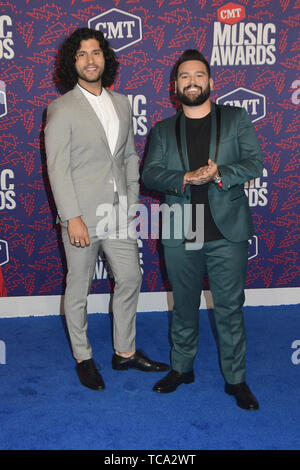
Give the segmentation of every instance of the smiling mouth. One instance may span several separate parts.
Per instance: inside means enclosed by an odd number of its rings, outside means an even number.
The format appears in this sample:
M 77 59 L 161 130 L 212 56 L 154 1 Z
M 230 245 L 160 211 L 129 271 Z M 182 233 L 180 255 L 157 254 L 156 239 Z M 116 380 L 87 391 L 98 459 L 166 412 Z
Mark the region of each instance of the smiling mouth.
M 88 67 L 85 69 L 86 70 L 84 71 L 91 72 L 97 71 L 97 67 Z
M 186 92 L 190 93 L 201 92 L 201 88 L 199 87 L 195 88 L 186 88 L 185 91 Z

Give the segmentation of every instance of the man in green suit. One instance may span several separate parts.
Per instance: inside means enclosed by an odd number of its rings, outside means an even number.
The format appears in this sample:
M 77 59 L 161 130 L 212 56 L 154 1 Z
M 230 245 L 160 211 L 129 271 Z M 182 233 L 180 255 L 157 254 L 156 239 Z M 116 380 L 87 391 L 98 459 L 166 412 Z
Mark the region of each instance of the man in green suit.
M 163 224 L 165 258 L 168 275 L 173 287 L 174 305 L 171 329 L 172 345 L 171 358 L 172 370 L 154 386 L 153 390 L 162 393 L 173 392 L 179 385 L 194 382 L 193 364 L 198 350 L 198 328 L 200 300 L 204 277 L 207 272 L 214 305 L 214 314 L 218 337 L 221 368 L 225 381 L 225 392 L 236 397 L 238 406 L 245 409 L 254 410 L 259 408 L 258 402 L 246 384 L 245 367 L 246 340 L 242 308 L 245 299 L 244 295 L 248 258 L 248 240 L 253 234 L 253 226 L 247 198 L 244 191 L 244 183 L 261 175 L 263 167 L 259 145 L 250 119 L 245 109 L 228 106 L 216 106 L 209 98 L 213 83 L 208 62 L 198 50 L 187 50 L 180 56 L 175 69 L 176 75 L 175 90 L 183 112 L 157 123 L 153 130 L 143 173 L 144 184 L 150 189 L 165 193 L 167 205 L 184 209 L 191 206 L 191 222 L 196 230 L 196 244 L 191 242 L 183 227 L 179 235 L 175 225 L 170 229 Z M 202 218 L 203 241 L 198 243 L 199 213 L 197 207 L 205 208 Z M 170 226 L 174 218 L 169 217 Z

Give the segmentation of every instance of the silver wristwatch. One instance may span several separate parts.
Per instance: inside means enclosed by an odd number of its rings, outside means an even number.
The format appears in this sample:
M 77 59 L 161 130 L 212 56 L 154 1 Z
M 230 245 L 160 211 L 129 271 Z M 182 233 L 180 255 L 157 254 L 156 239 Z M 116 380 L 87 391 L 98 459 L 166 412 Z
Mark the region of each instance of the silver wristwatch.
M 216 176 L 215 178 L 214 176 L 213 182 L 217 184 L 221 182 L 222 182 L 222 177 L 220 176 Z

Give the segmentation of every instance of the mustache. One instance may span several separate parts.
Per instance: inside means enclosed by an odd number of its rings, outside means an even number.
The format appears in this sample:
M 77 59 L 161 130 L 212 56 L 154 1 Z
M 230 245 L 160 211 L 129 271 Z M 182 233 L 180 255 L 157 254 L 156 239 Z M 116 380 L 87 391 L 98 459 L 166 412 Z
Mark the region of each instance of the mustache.
M 87 65 L 85 68 L 84 66 L 84 70 L 86 70 L 92 67 L 92 68 L 96 68 L 97 70 L 100 68 L 96 65 L 94 65 L 90 64 L 91 65 Z

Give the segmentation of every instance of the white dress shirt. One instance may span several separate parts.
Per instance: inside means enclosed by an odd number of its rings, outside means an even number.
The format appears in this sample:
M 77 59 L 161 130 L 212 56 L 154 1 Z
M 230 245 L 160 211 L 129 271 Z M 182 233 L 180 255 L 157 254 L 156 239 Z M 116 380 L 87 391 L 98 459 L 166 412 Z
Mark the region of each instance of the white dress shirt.
M 100 96 L 96 96 L 83 88 L 78 84 L 77 85 L 86 97 L 93 108 L 103 127 L 105 131 L 111 153 L 113 154 L 115 149 L 116 144 L 119 131 L 119 119 L 116 112 L 113 104 L 109 95 L 107 91 L 103 88 Z

